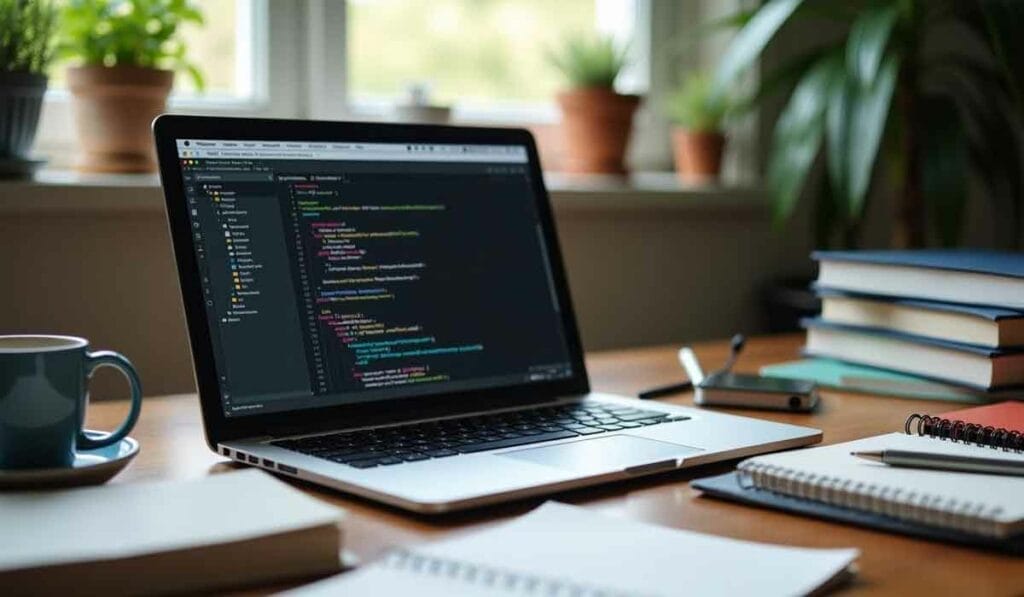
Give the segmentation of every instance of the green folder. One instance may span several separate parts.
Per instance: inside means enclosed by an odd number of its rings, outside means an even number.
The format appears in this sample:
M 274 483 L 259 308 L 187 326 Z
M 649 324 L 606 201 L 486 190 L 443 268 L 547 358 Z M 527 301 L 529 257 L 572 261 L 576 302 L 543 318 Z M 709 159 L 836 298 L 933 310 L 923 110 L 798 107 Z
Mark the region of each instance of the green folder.
M 815 381 L 819 386 L 857 393 L 865 393 L 915 399 L 940 400 L 980 404 L 988 403 L 998 400 L 1024 398 L 1021 390 L 987 393 L 978 390 L 942 383 L 911 375 L 821 358 L 810 358 L 765 366 L 760 369 L 761 376 Z

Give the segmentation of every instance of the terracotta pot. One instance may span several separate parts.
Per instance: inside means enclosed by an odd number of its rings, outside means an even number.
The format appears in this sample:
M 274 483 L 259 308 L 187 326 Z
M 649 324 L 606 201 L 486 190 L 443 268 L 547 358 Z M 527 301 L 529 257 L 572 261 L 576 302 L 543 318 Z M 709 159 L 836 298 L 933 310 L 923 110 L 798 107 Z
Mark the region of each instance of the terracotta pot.
M 624 156 L 631 132 L 633 115 L 639 104 L 640 98 L 634 95 L 623 95 L 606 88 L 586 88 L 572 90 L 559 94 L 557 98 L 562 112 L 562 129 L 566 151 L 563 170 L 573 173 L 625 174 Z
M 166 102 L 173 83 L 173 71 L 131 66 L 104 67 L 99 66 L 69 67 L 67 74 L 68 85 L 73 95 L 73 110 L 79 143 L 80 154 L 76 166 L 79 170 L 93 172 L 154 172 L 157 166 L 153 139 L 150 128 L 154 118 L 166 110 Z
M 717 181 L 720 173 L 726 137 L 720 132 L 688 131 L 684 129 L 676 128 L 672 134 L 675 160 L 677 173 L 682 181 L 688 183 L 708 183 Z

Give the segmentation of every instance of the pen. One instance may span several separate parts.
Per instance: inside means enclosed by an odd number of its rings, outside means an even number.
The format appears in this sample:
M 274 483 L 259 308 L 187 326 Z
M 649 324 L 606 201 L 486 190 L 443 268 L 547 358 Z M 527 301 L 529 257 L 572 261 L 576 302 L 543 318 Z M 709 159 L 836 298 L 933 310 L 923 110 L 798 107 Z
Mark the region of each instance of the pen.
M 892 466 L 923 469 L 931 469 L 964 472 L 1020 476 L 1024 476 L 1024 461 L 995 458 L 987 458 L 898 450 L 891 450 L 850 452 L 854 456 Z
M 643 399 L 652 399 L 668 395 L 682 392 L 690 390 L 692 387 L 692 383 L 688 381 L 654 388 L 643 391 L 638 394 L 638 398 Z

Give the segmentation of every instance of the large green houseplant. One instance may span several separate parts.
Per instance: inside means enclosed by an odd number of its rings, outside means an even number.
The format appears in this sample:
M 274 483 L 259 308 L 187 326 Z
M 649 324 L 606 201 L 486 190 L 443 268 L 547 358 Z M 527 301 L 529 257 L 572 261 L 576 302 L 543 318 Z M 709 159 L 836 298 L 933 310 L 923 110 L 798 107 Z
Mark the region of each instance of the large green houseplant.
M 778 219 L 788 218 L 811 179 L 809 174 L 818 155 L 823 152 L 827 172 L 815 190 L 819 246 L 838 236 L 848 245 L 857 245 L 859 225 L 879 163 L 890 163 L 896 182 L 892 244 L 897 247 L 917 247 L 928 243 L 928 227 L 943 246 L 955 244 L 960 236 L 971 177 L 977 178 L 1000 214 L 1012 214 L 1019 239 L 1022 203 L 1021 125 L 1024 100 L 1024 2 L 1013 0 L 864 0 L 845 2 L 821 0 L 768 0 L 730 20 L 742 27 L 718 66 L 716 88 L 723 93 L 749 68 L 785 24 L 795 20 L 824 20 L 844 32 L 835 42 L 815 47 L 761 78 L 757 100 L 779 89 L 792 89 L 788 101 L 776 123 L 766 175 Z
M 203 24 L 202 14 L 194 3 L 188 0 L 67 0 L 62 13 L 62 37 L 60 49 L 63 56 L 76 62 L 67 72 L 68 85 L 73 95 L 73 107 L 80 148 L 79 170 L 106 172 L 148 172 L 157 168 L 149 126 L 152 120 L 166 109 L 166 102 L 172 87 L 175 71 L 186 71 L 201 89 L 203 82 L 199 69 L 186 59 L 187 49 L 179 28 L 186 23 Z
M 38 163 L 29 158 L 29 151 L 33 143 L 41 110 L 43 96 L 47 87 L 47 72 L 54 54 L 54 39 L 56 28 L 57 9 L 50 0 L 0 0 L 0 176 L 26 174 Z

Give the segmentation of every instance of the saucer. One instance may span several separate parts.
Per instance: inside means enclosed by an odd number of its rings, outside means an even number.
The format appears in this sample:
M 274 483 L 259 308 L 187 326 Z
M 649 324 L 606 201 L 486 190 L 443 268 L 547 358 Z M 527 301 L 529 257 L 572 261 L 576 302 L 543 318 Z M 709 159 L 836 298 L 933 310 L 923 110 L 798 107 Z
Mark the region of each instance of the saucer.
M 73 466 L 64 468 L 0 470 L 0 490 L 9 489 L 38 489 L 103 484 L 124 469 L 139 451 L 139 444 L 134 438 L 127 437 L 113 445 L 97 449 L 77 451 Z M 99 438 L 106 436 L 105 432 L 85 430 L 86 436 Z

